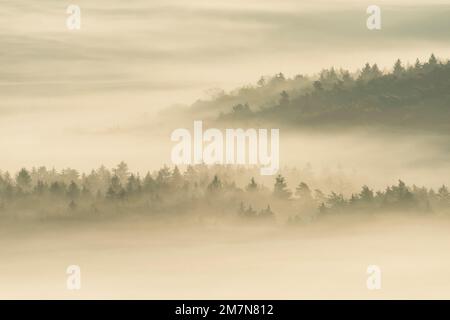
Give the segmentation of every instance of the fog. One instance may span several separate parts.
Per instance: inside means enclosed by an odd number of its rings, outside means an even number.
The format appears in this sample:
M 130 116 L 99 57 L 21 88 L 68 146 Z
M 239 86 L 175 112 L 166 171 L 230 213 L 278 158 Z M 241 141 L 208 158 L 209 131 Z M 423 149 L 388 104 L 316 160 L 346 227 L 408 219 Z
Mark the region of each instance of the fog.
M 1 238 L 2 244 L 0 274 L 0 298 L 48 298 L 79 299 L 84 298 L 167 299 L 302 299 L 325 298 L 390 299 L 394 298 L 409 299 L 421 298 L 434 299 L 447 298 L 450 292 L 448 273 L 450 258 L 448 254 L 449 219 L 412 218 L 394 214 L 388 218 L 360 218 L 344 216 L 301 227 L 259 226 L 214 223 L 158 222 L 140 219 L 124 220 L 107 223 L 92 222 L 87 224 L 73 222 L 69 225 L 56 222 L 9 227 L 7 233 L 3 224 Z M 80 291 L 66 290 L 66 267 L 73 264 L 80 265 L 82 286 Z M 366 288 L 367 275 L 366 270 L 369 265 L 378 265 L 382 272 L 382 289 L 373 291 Z
M 322 132 L 294 131 L 281 128 L 280 133 L 280 168 L 287 167 L 303 168 L 310 164 L 316 175 L 325 172 L 344 172 L 358 187 L 365 183 L 378 189 L 402 179 L 410 183 L 436 188 L 441 185 L 450 183 L 448 175 L 450 168 L 449 162 L 450 152 L 447 145 L 448 137 L 444 134 L 416 132 L 398 132 L 386 130 L 366 129 L 353 129 L 342 132 Z M 147 126 L 137 127 L 127 132 L 126 128 L 112 127 L 103 132 L 92 127 L 92 132 L 86 132 L 80 129 L 66 132 L 64 145 L 60 144 L 60 137 L 50 134 L 45 134 L 46 142 L 33 141 L 19 142 L 20 137 L 12 137 L 2 142 L 4 153 L 2 157 L 3 169 L 12 168 L 12 174 L 23 167 L 38 167 L 42 165 L 59 170 L 69 167 L 88 173 L 92 169 L 104 165 L 110 168 L 125 160 L 128 164 L 131 172 L 139 172 L 142 176 L 147 172 L 159 169 L 163 164 L 172 165 L 171 150 L 177 144 L 169 139 L 173 128 L 185 128 L 193 132 L 193 122 L 185 122 L 178 123 L 173 127 L 168 124 L 157 127 Z M 36 135 L 36 125 L 33 129 L 22 128 L 20 136 Z M 273 177 L 260 177 L 266 181 L 271 181 Z M 70 114 L 66 115 L 70 122 Z M 47 128 L 43 124 L 42 131 Z
M 81 30 L 69 31 L 66 27 L 66 4 L 52 1 L 3 0 L 0 15 L 0 298 L 215 299 L 297 299 L 326 298 L 337 299 L 448 298 L 450 293 L 449 266 L 450 191 L 442 184 L 450 185 L 450 151 L 446 127 L 420 127 L 421 114 L 445 123 L 450 69 L 450 29 L 448 1 L 380 1 L 383 29 L 373 33 L 366 28 L 366 4 L 357 1 L 200 0 L 124 1 L 77 0 L 81 10 Z M 202 120 L 206 127 L 226 128 L 220 117 L 238 104 L 248 104 L 258 128 L 280 129 L 280 176 L 259 176 L 255 167 L 173 167 L 171 132 L 178 128 L 193 129 L 193 120 Z M 375 110 L 404 120 L 403 125 L 368 126 L 364 122 L 331 126 L 320 120 L 307 127 L 274 121 L 271 116 L 289 120 L 289 112 L 283 114 L 280 94 L 290 92 L 292 110 L 302 111 L 311 96 L 318 106 L 341 97 L 333 89 L 348 91 L 351 98 L 366 97 L 351 113 L 373 112 L 378 101 L 386 101 L 388 108 Z M 349 87 L 339 87 L 341 78 L 323 89 L 320 70 L 331 67 L 349 69 L 353 77 Z M 82 290 L 66 290 L 67 266 L 81 266 Z M 367 290 L 367 266 L 379 265 L 382 272 L 382 290 Z M 378 67 L 377 81 L 359 79 L 360 71 L 367 62 Z M 276 79 L 282 74 L 283 84 L 260 85 L 258 79 Z M 403 82 L 389 95 L 382 92 L 398 79 Z M 399 77 L 391 68 L 398 57 L 403 64 Z M 228 124 L 246 129 L 245 121 Z M 345 109 L 339 116 L 351 118 Z M 412 100 L 424 98 L 417 106 Z
M 397 57 L 414 64 L 415 58 L 426 59 L 432 50 L 437 56 L 448 57 L 450 52 L 448 45 L 448 8 L 445 1 L 395 1 L 383 2 L 383 33 L 370 33 L 365 27 L 366 7 L 356 1 L 319 1 L 309 2 L 268 0 L 262 1 L 211 1 L 140 1 L 124 4 L 120 1 L 77 1 L 82 10 L 82 26 L 80 31 L 68 31 L 65 24 L 65 5 L 45 0 L 34 6 L 31 0 L 2 1 L 0 37 L 2 58 L 0 63 L 0 146 L 2 153 L 2 170 L 17 170 L 23 166 L 70 166 L 85 170 L 102 163 L 109 165 L 125 159 L 137 170 L 161 153 L 153 150 L 153 138 L 139 134 L 128 136 L 129 132 L 150 124 L 156 111 L 175 104 L 190 104 L 197 99 L 205 97 L 205 91 L 212 88 L 231 89 L 256 82 L 261 75 L 272 75 L 280 71 L 288 76 L 317 73 L 323 68 L 333 66 L 355 70 L 368 62 L 377 62 L 381 69 L 390 68 Z

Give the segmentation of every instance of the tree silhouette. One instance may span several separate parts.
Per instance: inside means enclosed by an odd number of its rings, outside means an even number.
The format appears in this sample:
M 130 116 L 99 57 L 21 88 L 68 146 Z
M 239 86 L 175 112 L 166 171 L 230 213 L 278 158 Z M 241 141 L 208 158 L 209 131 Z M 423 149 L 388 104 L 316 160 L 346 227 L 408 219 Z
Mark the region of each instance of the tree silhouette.
M 401 76 L 403 74 L 405 70 L 399 58 L 395 63 L 394 66 L 393 70 L 393 74 L 396 76 Z
M 125 185 L 127 182 L 129 174 L 128 166 L 125 162 L 121 161 L 117 166 L 117 167 L 112 170 L 114 175 L 117 177 L 122 185 Z
M 28 171 L 24 168 L 22 168 L 19 172 L 16 177 L 16 182 L 19 188 L 23 191 L 27 191 L 30 189 L 31 185 L 31 177 Z
M 212 181 L 208 186 L 207 188 L 209 192 L 214 193 L 215 193 L 219 192 L 222 188 L 222 183 L 218 177 L 219 176 L 215 175 Z
M 439 63 L 438 62 L 434 54 L 431 54 L 430 58 L 429 59 L 428 64 L 431 66 L 435 66 Z
M 312 199 L 312 196 L 311 191 L 309 187 L 306 183 L 302 182 L 297 186 L 296 190 L 295 195 L 300 198 L 303 199 Z
M 291 195 L 291 192 L 287 189 L 287 185 L 285 179 L 282 175 L 278 175 L 276 178 L 276 181 L 274 185 L 274 189 L 273 193 L 275 197 L 282 199 L 289 199 Z

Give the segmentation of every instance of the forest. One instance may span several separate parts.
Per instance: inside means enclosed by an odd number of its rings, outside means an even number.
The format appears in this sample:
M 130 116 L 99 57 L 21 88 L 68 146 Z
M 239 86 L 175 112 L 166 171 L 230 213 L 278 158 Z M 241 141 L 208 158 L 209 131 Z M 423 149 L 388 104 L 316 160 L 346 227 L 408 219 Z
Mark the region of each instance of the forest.
M 141 176 L 130 172 L 126 163 L 122 162 L 110 171 L 103 166 L 86 174 L 81 174 L 73 169 L 56 170 L 43 167 L 28 170 L 24 168 L 14 175 L 6 172 L 0 174 L 0 218 L 10 220 L 66 218 L 101 218 L 132 215 L 133 214 L 163 216 L 197 215 L 201 212 L 203 216 L 226 220 L 241 219 L 251 221 L 267 221 L 287 223 L 310 222 L 325 216 L 349 213 L 365 215 L 398 212 L 413 214 L 450 214 L 450 192 L 444 185 L 436 190 L 429 188 L 406 184 L 402 181 L 383 190 L 375 191 L 364 185 L 356 192 L 351 186 L 341 192 L 321 190 L 318 182 L 311 178 L 307 181 L 290 181 L 289 187 L 286 177 L 281 173 L 273 178 L 272 185 L 266 186 L 251 176 L 258 169 L 203 165 L 189 166 L 182 172 L 178 167 L 170 168 L 166 166 L 154 172 Z M 308 178 L 304 172 L 296 176 Z M 285 173 L 293 178 L 292 171 Z M 241 184 L 235 181 L 249 180 Z M 329 177 L 327 183 L 333 185 Z
M 402 182 L 377 190 L 365 185 L 355 185 L 355 181 L 338 173 L 331 173 L 320 178 L 309 169 L 283 168 L 276 177 L 262 178 L 256 167 L 208 165 L 188 166 L 184 168 L 164 166 L 158 170 L 144 174 L 130 172 L 127 164 L 122 162 L 111 170 L 103 166 L 86 174 L 69 168 L 58 171 L 44 167 L 23 169 L 16 173 L 0 172 L 0 219 L 33 219 L 103 217 L 137 214 L 161 216 L 198 215 L 215 219 L 242 219 L 252 221 L 305 222 L 343 213 L 370 214 L 394 212 L 447 214 L 450 210 L 450 193 L 445 185 L 435 189 Z M 426 62 L 417 61 L 412 66 L 397 60 L 391 71 L 382 70 L 375 64 L 367 64 L 359 71 L 352 73 L 346 70 L 333 68 L 324 70 L 315 76 L 299 75 L 289 79 L 280 73 L 272 77 L 262 77 L 255 86 L 247 86 L 228 93 L 217 91 L 211 100 L 198 100 L 188 110 L 189 118 L 210 117 L 220 123 L 243 127 L 258 123 L 279 124 L 284 127 L 322 129 L 328 127 L 344 128 L 377 126 L 419 131 L 433 130 L 444 133 L 450 129 L 450 62 L 440 60 L 432 54 Z
M 421 62 L 418 58 L 414 64 L 406 64 L 398 59 L 390 70 L 381 70 L 377 64 L 366 63 L 361 69 L 354 72 L 342 69 L 331 68 L 322 70 L 319 74 L 311 76 L 299 74 L 289 79 L 281 73 L 274 76 L 261 77 L 257 84 L 243 87 L 227 93 L 218 89 L 210 100 L 199 100 L 188 109 L 188 113 L 200 116 L 209 116 L 224 124 L 238 124 L 249 125 L 267 123 L 281 127 L 304 128 L 311 129 L 365 127 L 389 127 L 402 130 L 425 130 L 448 132 L 450 128 L 450 62 L 440 60 L 432 54 L 426 62 Z

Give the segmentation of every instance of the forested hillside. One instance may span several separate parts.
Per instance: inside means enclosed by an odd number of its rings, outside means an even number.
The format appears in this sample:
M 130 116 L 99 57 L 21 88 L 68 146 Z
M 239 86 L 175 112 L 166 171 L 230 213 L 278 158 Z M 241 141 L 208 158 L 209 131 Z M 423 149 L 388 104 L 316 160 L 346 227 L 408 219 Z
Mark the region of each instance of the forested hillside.
M 309 128 L 368 126 L 386 126 L 398 128 L 449 131 L 450 127 L 450 62 L 442 61 L 431 55 L 428 61 L 423 63 L 418 60 L 414 65 L 406 65 L 398 59 L 391 70 L 383 71 L 375 64 L 367 64 L 359 71 L 352 73 L 346 70 L 332 68 L 324 70 L 317 76 L 308 76 L 298 75 L 291 79 L 287 78 L 281 73 L 273 77 L 262 77 L 255 86 L 247 86 L 228 93 L 218 91 L 213 99 L 206 101 L 197 101 L 190 109 L 190 113 L 198 117 L 211 116 L 223 123 L 249 125 L 257 123 L 269 123 L 275 125 Z

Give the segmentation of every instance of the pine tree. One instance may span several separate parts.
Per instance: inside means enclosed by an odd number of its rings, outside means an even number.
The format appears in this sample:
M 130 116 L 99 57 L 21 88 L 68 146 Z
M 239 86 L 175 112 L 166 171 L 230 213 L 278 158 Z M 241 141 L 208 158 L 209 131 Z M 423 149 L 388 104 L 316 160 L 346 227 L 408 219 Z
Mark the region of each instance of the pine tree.
M 377 78 L 381 76 L 382 76 L 382 72 L 379 69 L 377 65 L 378 64 L 374 64 L 372 67 L 371 72 L 372 78 Z
M 371 202 L 373 200 L 374 196 L 373 191 L 369 189 L 366 185 L 364 185 L 360 194 L 359 195 L 361 200 L 367 202 Z
M 275 197 L 282 199 L 289 199 L 291 195 L 291 193 L 287 188 L 287 184 L 284 177 L 282 175 L 278 175 L 276 178 L 276 181 L 274 185 L 274 189 L 273 193 Z
M 145 192 L 150 192 L 154 191 L 156 186 L 154 185 L 156 184 L 155 181 L 149 172 L 148 172 L 144 178 L 143 184 L 143 188 Z
M 434 54 L 431 54 L 430 58 L 429 59 L 428 64 L 431 66 L 435 66 L 439 63 L 438 62 Z
M 295 195 L 300 198 L 303 199 L 310 199 L 312 198 L 311 191 L 309 187 L 306 183 L 302 182 L 297 186 L 296 190 Z
M 366 63 L 364 67 L 361 71 L 361 72 L 358 78 L 359 81 L 368 81 L 372 79 L 372 69 L 369 63 Z
M 129 176 L 128 165 L 124 162 L 123 161 L 119 163 L 116 168 L 113 169 L 113 172 L 115 176 L 117 176 L 120 181 L 121 184 L 124 185 L 126 184 Z
M 403 74 L 405 70 L 400 60 L 401 59 L 397 59 L 396 63 L 394 64 L 393 73 L 394 75 L 399 76 Z
M 23 191 L 28 191 L 31 186 L 31 177 L 28 171 L 24 168 L 22 168 L 18 174 L 17 173 L 16 180 L 17 186 Z
M 446 206 L 450 204 L 450 194 L 447 187 L 444 184 L 438 191 L 437 197 L 439 201 L 440 205 Z
M 128 194 L 135 194 L 139 193 L 140 189 L 141 189 L 140 180 L 133 175 L 135 174 L 131 174 L 128 179 L 126 187 L 126 190 Z
M 156 179 L 156 182 L 159 189 L 163 189 L 169 186 L 171 178 L 171 175 L 170 170 L 166 165 L 158 171 Z
M 209 192 L 215 193 L 221 190 L 222 188 L 222 183 L 218 177 L 219 176 L 215 175 L 212 182 L 209 184 L 207 188 Z
M 415 63 L 414 68 L 416 71 L 421 69 L 422 67 L 422 66 L 419 59 L 417 58 Z
M 124 190 L 122 186 L 119 178 L 115 175 L 114 175 L 111 180 L 111 182 L 107 192 L 107 197 L 112 198 L 121 198 L 124 194 Z

